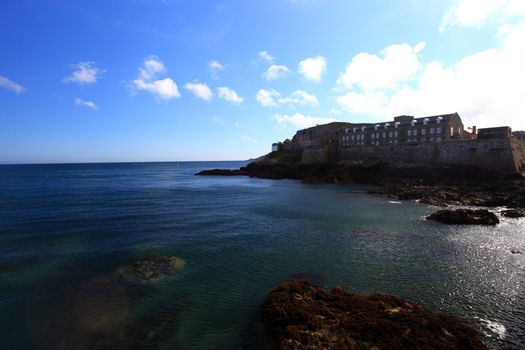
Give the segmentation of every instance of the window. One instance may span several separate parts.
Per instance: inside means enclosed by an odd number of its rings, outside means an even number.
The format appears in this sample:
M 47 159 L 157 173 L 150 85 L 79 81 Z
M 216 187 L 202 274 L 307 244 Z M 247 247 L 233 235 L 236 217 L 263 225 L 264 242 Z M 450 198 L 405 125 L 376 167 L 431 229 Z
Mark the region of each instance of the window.
M 393 133 L 391 130 L 389 133 L 389 134 L 390 139 L 393 135 Z
M 386 134 L 384 131 L 382 134 L 383 139 L 384 138 L 386 138 Z
M 425 135 L 426 133 L 426 129 L 421 129 L 421 135 Z
M 434 128 L 430 128 L 430 134 L 433 135 L 435 130 Z
M 413 130 L 413 135 L 416 136 L 418 135 L 418 130 L 416 129 Z
M 373 132 L 371 135 L 371 139 L 374 139 L 375 138 L 375 134 Z
M 451 137 L 454 136 L 454 129 L 452 126 L 450 129 L 450 135 Z
M 407 133 L 408 136 L 411 136 L 412 134 L 412 130 L 408 130 Z
M 352 141 L 356 138 L 355 137 L 353 134 L 351 137 Z
M 398 137 L 398 131 L 395 131 L 394 133 L 394 137 Z
M 441 137 L 436 137 L 436 142 L 441 142 Z
M 436 129 L 436 133 L 439 134 L 443 133 L 442 132 L 442 127 L 437 127 Z

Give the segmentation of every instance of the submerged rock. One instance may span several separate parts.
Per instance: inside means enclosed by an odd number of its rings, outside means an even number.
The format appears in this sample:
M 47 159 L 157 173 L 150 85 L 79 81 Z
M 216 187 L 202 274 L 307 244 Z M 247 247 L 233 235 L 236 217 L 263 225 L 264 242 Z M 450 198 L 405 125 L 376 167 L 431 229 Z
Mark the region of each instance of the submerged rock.
M 503 210 L 501 213 L 503 216 L 511 218 L 517 218 L 524 217 L 525 215 L 524 211 L 520 209 L 506 209 L 508 210 Z
M 185 261 L 180 258 L 173 256 L 160 256 L 131 263 L 131 264 L 122 266 L 117 269 L 116 274 L 121 278 L 129 282 L 136 283 L 146 283 L 155 282 L 182 269 L 185 265 Z
M 388 295 L 378 295 L 364 296 L 351 294 L 343 289 L 337 288 L 327 292 L 304 280 L 297 280 L 283 284 L 269 294 L 264 305 L 263 316 L 269 332 L 278 338 L 280 349 L 460 349 L 487 349 L 481 341 L 477 332 L 454 317 L 432 312 L 420 305 Z
M 470 209 L 458 209 L 454 210 L 448 209 L 444 209 L 432 214 L 425 219 L 432 220 L 447 224 L 470 225 L 495 225 L 499 223 L 499 220 L 495 214 L 485 209 L 472 210 Z

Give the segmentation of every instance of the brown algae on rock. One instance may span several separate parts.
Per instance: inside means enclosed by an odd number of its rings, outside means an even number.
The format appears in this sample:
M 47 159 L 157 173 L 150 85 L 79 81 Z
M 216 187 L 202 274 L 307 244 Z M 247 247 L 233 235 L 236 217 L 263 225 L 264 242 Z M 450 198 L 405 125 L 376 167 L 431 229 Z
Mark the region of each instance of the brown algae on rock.
M 185 265 L 185 261 L 179 257 L 171 256 L 160 256 L 138 261 L 137 261 L 127 265 L 120 266 L 116 271 L 118 277 L 128 282 L 145 284 L 148 283 L 156 282 L 183 269 Z

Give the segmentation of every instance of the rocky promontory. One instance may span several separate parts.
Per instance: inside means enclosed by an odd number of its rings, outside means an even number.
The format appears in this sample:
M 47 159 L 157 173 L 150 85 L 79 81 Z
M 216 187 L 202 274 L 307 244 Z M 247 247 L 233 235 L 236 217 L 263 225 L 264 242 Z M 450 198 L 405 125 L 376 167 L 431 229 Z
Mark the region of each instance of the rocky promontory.
M 518 175 L 505 175 L 488 172 L 477 168 L 461 166 L 440 166 L 432 167 L 426 166 L 385 164 L 378 162 L 372 162 L 365 164 L 357 164 L 337 161 L 317 163 L 301 163 L 301 151 L 281 151 L 272 153 L 237 170 L 225 170 L 217 169 L 200 172 L 196 175 L 242 175 L 270 179 L 296 179 L 310 182 L 354 184 L 368 184 L 378 186 L 368 191 L 372 194 L 384 195 L 401 200 L 418 200 L 422 203 L 438 206 L 459 205 L 494 207 L 505 206 L 522 210 L 525 206 L 525 177 Z
M 487 349 L 476 331 L 453 316 L 435 313 L 420 305 L 393 296 L 377 294 L 368 296 L 351 294 L 339 287 L 327 292 L 304 280 L 297 280 L 283 284 L 269 294 L 264 305 L 263 315 L 266 326 L 272 336 L 276 338 L 280 349 L 433 349 Z

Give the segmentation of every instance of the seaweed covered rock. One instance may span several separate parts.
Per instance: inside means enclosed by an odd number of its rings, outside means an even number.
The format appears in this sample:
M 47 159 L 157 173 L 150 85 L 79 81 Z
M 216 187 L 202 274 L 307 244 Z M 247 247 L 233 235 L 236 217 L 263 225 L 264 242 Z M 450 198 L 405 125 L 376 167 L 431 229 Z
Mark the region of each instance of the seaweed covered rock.
M 498 217 L 493 213 L 485 209 L 472 210 L 470 209 L 458 209 L 454 210 L 448 209 L 444 209 L 432 214 L 425 219 L 432 220 L 447 224 L 466 225 L 495 225 L 499 223 Z
M 116 272 L 118 277 L 128 282 L 135 283 L 142 283 L 142 284 L 159 281 L 159 280 L 180 270 L 185 266 L 185 261 L 180 258 L 173 256 L 160 256 L 144 260 L 134 262 L 130 264 L 119 267 Z
M 351 294 L 343 289 L 337 288 L 327 292 L 304 280 L 296 280 L 283 284 L 269 294 L 264 305 L 263 315 L 268 331 L 276 337 L 281 349 L 461 349 L 487 349 L 478 336 L 477 332 L 454 317 L 432 312 L 420 305 L 388 295 L 378 295 L 364 296 Z

